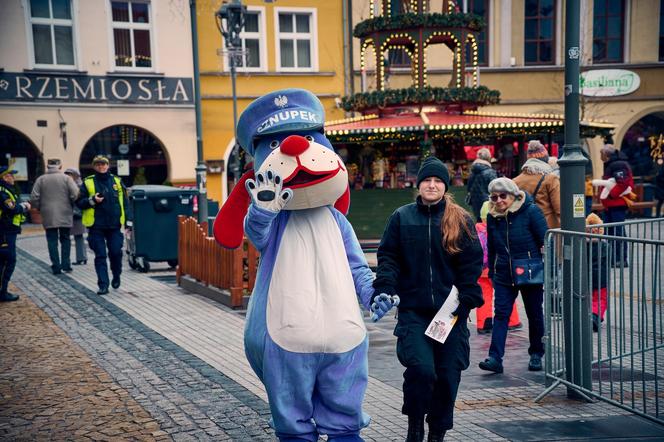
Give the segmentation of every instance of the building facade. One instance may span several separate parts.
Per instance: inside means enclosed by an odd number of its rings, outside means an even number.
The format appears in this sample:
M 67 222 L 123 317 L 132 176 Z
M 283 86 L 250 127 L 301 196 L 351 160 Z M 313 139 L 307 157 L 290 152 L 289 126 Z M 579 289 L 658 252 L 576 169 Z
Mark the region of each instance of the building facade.
M 47 158 L 60 158 L 64 167 L 80 168 L 84 176 L 91 171 L 90 160 L 99 153 L 111 158 L 111 171 L 123 177 L 126 184 L 190 184 L 195 182 L 196 146 L 191 35 L 188 2 L 162 0 L 11 0 L 3 3 L 0 27 L 4 38 L 0 39 L 0 148 L 2 164 L 11 163 L 19 172 L 19 182 L 22 192 L 29 192 L 34 180 L 43 172 Z
M 582 119 L 607 121 L 614 125 L 613 143 L 626 153 L 634 169 L 635 175 L 648 176 L 653 174 L 662 155 L 664 124 L 664 0 L 581 0 L 581 32 L 582 88 L 581 107 Z M 562 114 L 564 109 L 564 0 L 460 0 L 455 2 L 459 7 L 483 17 L 487 25 L 477 40 L 478 71 L 467 70 L 467 77 L 477 76 L 480 84 L 501 92 L 501 104 L 483 107 L 482 111 L 525 115 L 540 114 Z M 425 57 L 430 85 L 446 86 L 452 78 L 452 52 L 441 46 L 429 49 Z M 407 53 L 393 49 L 384 53 L 385 77 L 391 87 L 407 87 L 412 83 L 410 58 Z M 353 91 L 375 90 L 373 54 L 364 54 L 357 38 L 353 40 Z M 353 25 L 371 17 L 371 8 L 380 16 L 381 1 L 357 0 L 353 2 Z M 595 176 L 601 174 L 600 148 L 604 142 L 600 136 L 584 141 L 592 159 Z M 407 11 L 413 6 L 409 0 L 390 0 L 391 7 Z M 428 10 L 441 12 L 444 0 L 430 0 Z M 562 145 L 563 139 L 555 139 L 554 143 Z
M 349 3 L 320 0 L 282 0 L 276 1 L 244 0 L 247 10 L 244 29 L 241 35 L 243 53 L 237 65 L 237 114 L 239 115 L 249 103 L 265 93 L 279 89 L 296 87 L 308 89 L 320 98 L 325 108 L 327 120 L 340 118 L 344 115 L 337 105 L 339 98 L 350 91 L 350 61 L 344 57 L 344 49 L 350 42 L 348 20 L 344 20 Z M 207 183 L 209 197 L 219 201 L 223 200 L 242 173 L 247 160 L 234 144 L 233 101 L 228 55 L 215 19 L 215 13 L 219 8 L 221 1 L 198 1 L 199 47 L 200 59 L 204 154 L 208 167 Z

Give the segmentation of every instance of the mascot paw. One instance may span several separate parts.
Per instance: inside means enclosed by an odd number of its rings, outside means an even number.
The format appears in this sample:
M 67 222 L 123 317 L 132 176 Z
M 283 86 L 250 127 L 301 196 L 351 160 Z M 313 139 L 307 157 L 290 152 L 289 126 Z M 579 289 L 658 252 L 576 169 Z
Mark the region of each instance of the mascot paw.
M 373 322 L 376 322 L 382 318 L 391 308 L 399 305 L 400 299 L 398 295 L 390 296 L 384 293 L 382 293 L 374 297 L 373 302 L 371 306 L 372 316 L 371 318 Z
M 280 176 L 276 174 L 271 170 L 256 173 L 256 180 L 251 179 L 247 179 L 245 184 L 247 190 L 251 197 L 253 204 L 263 209 L 277 213 L 283 209 L 293 196 L 292 189 L 282 189 L 283 182 Z

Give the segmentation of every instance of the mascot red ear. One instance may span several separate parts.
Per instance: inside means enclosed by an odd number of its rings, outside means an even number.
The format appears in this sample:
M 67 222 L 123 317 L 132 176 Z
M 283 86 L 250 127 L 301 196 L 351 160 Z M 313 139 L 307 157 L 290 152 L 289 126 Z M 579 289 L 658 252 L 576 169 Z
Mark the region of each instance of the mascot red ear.
M 242 245 L 244 234 L 243 226 L 245 217 L 247 213 L 251 198 L 246 189 L 245 184 L 247 179 L 255 179 L 254 170 L 252 169 L 244 173 L 219 211 L 214 221 L 213 228 L 213 234 L 216 241 L 225 248 L 232 249 L 238 248 Z
M 335 203 L 334 207 L 342 213 L 342 214 L 347 215 L 349 210 L 350 204 L 350 191 L 348 186 L 345 191 L 341 197 L 339 197 Z

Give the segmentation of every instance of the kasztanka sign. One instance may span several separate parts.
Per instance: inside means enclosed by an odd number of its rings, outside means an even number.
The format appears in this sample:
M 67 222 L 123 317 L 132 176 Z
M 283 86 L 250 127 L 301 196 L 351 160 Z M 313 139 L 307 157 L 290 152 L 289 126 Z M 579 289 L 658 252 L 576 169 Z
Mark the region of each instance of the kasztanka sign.
M 47 73 L 22 73 L 0 72 L 0 101 L 47 103 L 83 103 L 145 105 L 193 105 L 193 90 L 192 79 L 176 77 L 104 76 L 71 75 Z

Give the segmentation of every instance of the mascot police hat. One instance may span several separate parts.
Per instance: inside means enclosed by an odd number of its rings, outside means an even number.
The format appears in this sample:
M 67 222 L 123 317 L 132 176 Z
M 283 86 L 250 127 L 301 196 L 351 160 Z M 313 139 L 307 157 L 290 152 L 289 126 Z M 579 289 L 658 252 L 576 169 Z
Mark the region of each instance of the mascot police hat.
M 269 93 L 253 101 L 240 116 L 237 127 L 237 141 L 246 152 L 253 156 L 255 152 L 254 139 L 263 136 L 271 134 L 309 130 L 322 130 L 325 116 L 323 105 L 315 95 L 306 90 L 292 88 Z

